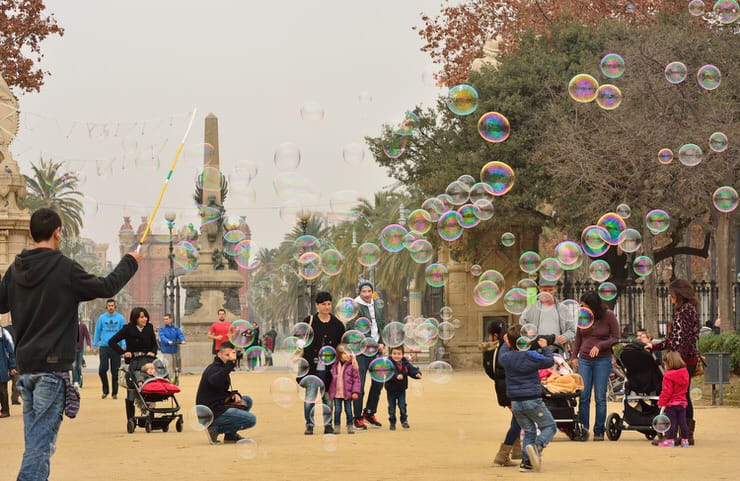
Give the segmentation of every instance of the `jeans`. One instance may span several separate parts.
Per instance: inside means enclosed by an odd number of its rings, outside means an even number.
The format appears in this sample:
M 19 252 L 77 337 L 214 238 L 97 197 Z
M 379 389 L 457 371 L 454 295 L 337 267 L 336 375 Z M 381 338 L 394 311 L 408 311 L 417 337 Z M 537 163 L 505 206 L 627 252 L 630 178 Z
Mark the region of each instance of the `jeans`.
M 78 384 L 81 389 L 83 387 L 82 372 L 82 367 L 84 360 L 83 356 L 84 352 L 84 349 L 77 349 L 76 351 L 75 360 L 73 364 L 72 372 L 73 382 Z
M 334 426 L 340 426 L 341 422 L 341 416 L 343 406 L 346 416 L 347 426 L 351 426 L 353 422 L 352 407 L 352 400 L 350 399 L 334 398 Z
M 0 413 L 10 413 L 8 394 L 7 382 L 0 381 Z
M 109 387 L 107 373 L 110 364 L 112 383 L 112 395 L 117 397 L 118 391 L 118 383 L 117 378 L 121 360 L 119 354 L 111 348 L 106 346 L 101 346 L 99 349 L 99 355 L 100 363 L 98 372 L 101 379 L 103 394 L 107 395 L 109 392 Z
M 315 406 L 321 406 L 317 403 L 312 403 L 304 402 L 304 416 L 307 427 L 313 427 L 315 423 L 314 422 L 314 417 L 312 416 L 312 412 Z M 332 405 L 331 401 L 329 397 L 328 391 L 323 391 L 321 399 L 322 404 L 326 405 L 330 412 Z M 331 424 L 331 413 L 327 416 L 324 412 L 323 421 L 325 426 Z
M 65 383 L 63 379 L 50 373 L 22 374 L 18 384 L 23 400 L 24 432 L 25 449 L 17 481 L 46 481 L 50 473 L 50 458 L 55 450 L 56 440 L 62 419 L 65 397 Z
M 694 413 L 693 404 L 691 398 L 691 389 L 689 388 L 686 394 L 687 403 L 686 412 L 686 417 L 687 421 L 694 419 Z M 687 370 L 689 374 L 689 383 L 696 369 L 696 365 L 687 365 Z
M 361 392 L 357 400 L 353 401 L 354 407 L 354 419 L 361 419 L 363 412 L 363 403 L 365 391 L 365 381 L 368 370 L 370 364 L 377 356 L 370 357 L 365 355 L 359 355 L 356 357 L 358 364 L 359 372 L 360 376 Z M 371 385 L 364 411 L 367 415 L 372 415 L 376 413 L 381 392 L 383 387 L 383 383 L 371 380 Z
M 521 427 L 518 422 L 515 416 L 512 411 L 512 415 L 509 429 L 505 435 L 504 444 L 508 446 L 513 445 L 516 440 L 520 437 L 521 431 Z
M 537 399 L 520 401 L 512 401 L 512 410 L 520 426 L 524 429 L 525 433 L 522 445 L 523 448 L 531 444 L 544 448 L 547 446 L 557 432 L 556 424 L 551 413 L 541 398 Z M 525 448 L 522 451 L 522 461 L 529 464 L 529 459 Z M 540 431 L 540 436 L 537 435 L 537 427 Z
M 400 419 L 401 423 L 405 423 L 407 420 L 406 390 L 402 391 L 387 391 L 387 395 L 389 419 L 391 425 L 396 425 L 396 418 L 395 413 L 397 404 L 400 414 Z
M 248 429 L 252 427 L 256 424 L 256 416 L 250 412 L 253 402 L 250 396 L 243 395 L 242 398 L 246 403 L 247 409 L 230 408 L 214 419 L 211 427 L 214 427 L 217 433 L 224 433 L 228 435 L 233 434 L 240 430 Z
M 578 361 L 578 373 L 582 376 L 584 384 L 584 388 L 580 396 L 579 410 L 580 422 L 583 426 L 585 430 L 589 429 L 591 394 L 593 388 L 596 407 L 595 421 L 593 431 L 595 435 L 604 434 L 607 409 L 607 404 L 606 397 L 608 384 L 612 366 L 612 362 L 611 357 L 595 358 L 586 358 L 579 356 Z

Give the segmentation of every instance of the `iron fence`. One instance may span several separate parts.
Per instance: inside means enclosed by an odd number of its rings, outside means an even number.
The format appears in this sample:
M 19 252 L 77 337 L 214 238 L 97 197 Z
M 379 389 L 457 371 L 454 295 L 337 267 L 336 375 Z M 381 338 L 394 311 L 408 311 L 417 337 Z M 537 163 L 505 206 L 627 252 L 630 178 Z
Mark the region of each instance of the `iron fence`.
M 618 317 L 623 335 L 634 335 L 637 329 L 646 326 L 647 322 L 645 305 L 647 296 L 643 285 L 631 283 L 620 290 L 616 298 L 608 304 Z M 699 312 L 701 325 L 713 324 L 718 317 L 718 296 L 719 290 L 716 281 L 692 281 L 699 303 Z M 659 333 L 655 336 L 665 336 L 667 325 L 673 318 L 673 307 L 670 301 L 669 291 L 667 282 L 660 281 L 656 287 L 657 311 Z M 588 291 L 598 289 L 598 283 L 591 281 L 579 282 L 569 282 L 559 285 L 560 294 L 562 299 L 580 299 L 581 295 Z M 734 326 L 738 326 L 738 316 L 740 316 L 740 283 L 734 283 L 733 288 L 733 312 Z

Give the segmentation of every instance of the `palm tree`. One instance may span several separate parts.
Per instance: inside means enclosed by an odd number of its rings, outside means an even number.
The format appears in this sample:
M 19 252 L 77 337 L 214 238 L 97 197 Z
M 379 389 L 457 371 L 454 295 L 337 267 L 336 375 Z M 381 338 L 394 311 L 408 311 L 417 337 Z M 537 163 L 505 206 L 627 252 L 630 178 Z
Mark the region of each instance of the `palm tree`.
M 83 206 L 79 198 L 83 194 L 77 190 L 79 181 L 77 174 L 69 172 L 63 172 L 63 162 L 46 161 L 41 157 L 39 165 L 31 165 L 33 176 L 24 175 L 27 187 L 26 197 L 22 200 L 21 207 L 34 211 L 42 207 L 54 208 L 61 216 L 64 237 L 78 237 L 83 226 Z

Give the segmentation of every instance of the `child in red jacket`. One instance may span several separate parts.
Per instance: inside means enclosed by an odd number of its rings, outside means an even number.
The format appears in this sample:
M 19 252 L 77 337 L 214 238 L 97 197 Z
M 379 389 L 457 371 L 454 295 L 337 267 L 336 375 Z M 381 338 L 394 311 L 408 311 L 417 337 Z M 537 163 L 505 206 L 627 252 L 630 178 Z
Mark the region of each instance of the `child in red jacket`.
M 684 361 L 679 353 L 675 351 L 669 351 L 664 354 L 663 358 L 665 369 L 661 391 L 658 401 L 658 406 L 664 408 L 665 414 L 670 418 L 670 427 L 663 441 L 658 444 L 659 447 L 674 447 L 678 428 L 680 429 L 682 447 L 689 447 L 689 431 L 686 416 L 686 409 L 687 405 L 686 396 L 690 382 L 689 374 Z
M 354 434 L 352 410 L 352 401 L 358 399 L 361 390 L 359 368 L 356 360 L 343 344 L 337 347 L 337 359 L 331 368 L 332 379 L 329 389 L 329 397 L 333 400 L 334 406 L 334 434 L 340 434 L 341 415 L 343 406 L 346 413 L 347 425 L 347 434 Z

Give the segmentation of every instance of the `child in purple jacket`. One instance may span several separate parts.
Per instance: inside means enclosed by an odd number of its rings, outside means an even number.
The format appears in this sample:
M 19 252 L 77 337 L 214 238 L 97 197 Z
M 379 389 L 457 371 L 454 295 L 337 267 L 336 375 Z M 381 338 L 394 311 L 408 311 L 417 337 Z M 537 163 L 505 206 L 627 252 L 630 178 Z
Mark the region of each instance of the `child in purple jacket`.
M 337 347 L 337 361 L 332 365 L 331 370 L 332 378 L 329 389 L 329 397 L 333 400 L 334 406 L 334 434 L 340 434 L 341 415 L 343 406 L 346 413 L 347 429 L 347 434 L 354 434 L 352 408 L 352 401 L 358 399 L 361 391 L 359 369 L 356 361 L 352 355 L 343 344 Z

